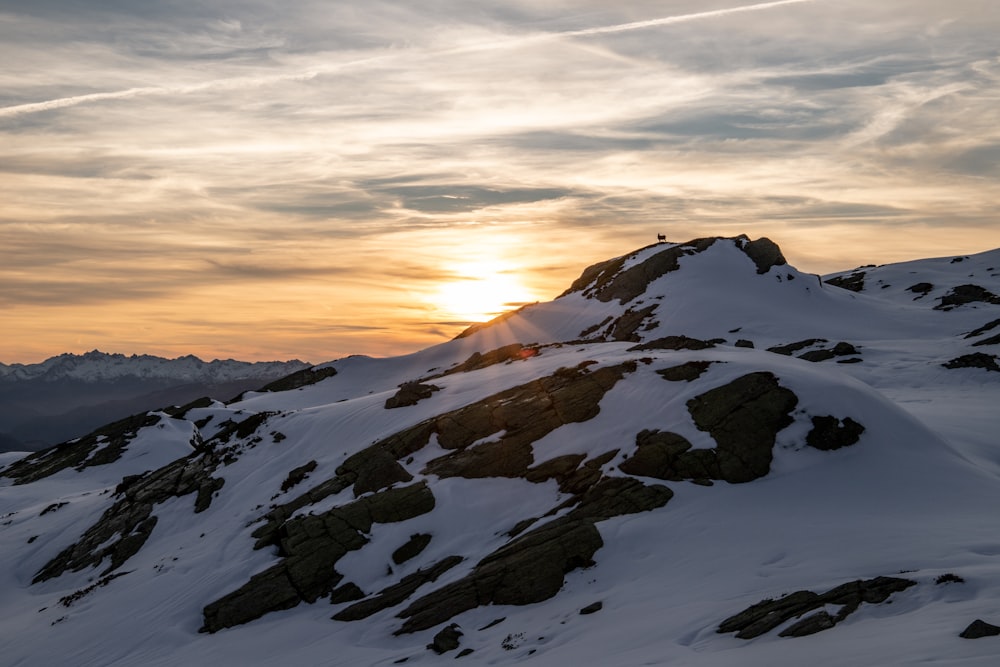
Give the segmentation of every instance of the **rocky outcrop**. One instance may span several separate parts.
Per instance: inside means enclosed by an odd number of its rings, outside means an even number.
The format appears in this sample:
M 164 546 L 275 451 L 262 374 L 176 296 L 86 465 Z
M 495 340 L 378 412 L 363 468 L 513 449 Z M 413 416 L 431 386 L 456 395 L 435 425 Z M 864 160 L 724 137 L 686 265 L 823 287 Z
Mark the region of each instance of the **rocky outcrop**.
M 690 382 L 696 380 L 704 374 L 713 363 L 721 363 L 723 362 L 701 361 L 691 361 L 686 363 L 664 369 L 658 370 L 657 373 L 666 380 L 671 381 L 683 381 Z
M 438 375 L 433 375 L 431 379 L 458 373 L 469 372 L 482 369 L 493 365 L 531 358 L 540 354 L 540 347 L 532 345 L 523 345 L 519 343 L 513 343 L 484 353 L 476 352 L 472 353 L 469 358 Z
M 843 342 L 839 342 L 832 348 L 815 350 L 811 350 L 802 354 L 798 358 L 813 362 L 820 362 L 842 356 L 856 355 L 860 354 L 856 347 L 849 343 Z
M 884 602 L 894 593 L 901 592 L 912 586 L 916 585 L 916 581 L 890 577 L 879 577 L 869 580 L 859 580 L 847 583 L 821 594 L 806 590 L 795 592 L 777 599 L 764 600 L 723 621 L 716 631 L 720 633 L 737 633 L 736 638 L 751 639 L 767 633 L 792 619 L 829 605 L 841 606 L 835 616 L 823 611 L 808 617 L 781 632 L 779 636 L 803 636 L 831 628 L 857 610 L 862 603 L 876 604 Z
M 479 562 L 467 576 L 418 599 L 398 614 L 406 620 L 396 634 L 415 632 L 433 627 L 464 611 L 488 604 L 506 604 L 521 605 L 539 602 L 553 597 L 562 587 L 565 573 L 593 564 L 593 555 L 604 544 L 594 522 L 617 516 L 644 511 L 665 505 L 674 494 L 664 486 L 646 486 L 634 479 L 606 478 L 570 502 L 577 506 L 566 514 L 516 538 Z
M 929 293 L 934 289 L 934 285 L 928 282 L 920 282 L 905 289 L 918 295 L 919 296 L 914 298 L 920 298 L 927 295 Z
M 977 337 L 994 329 L 1000 327 L 1000 319 L 996 319 L 968 333 L 965 337 L 967 339 Z
M 711 390 L 688 401 L 687 406 L 698 429 L 709 433 L 718 445 L 713 451 L 718 467 L 717 478 L 733 483 L 747 482 L 769 473 L 773 447 L 777 433 L 793 421 L 791 414 L 798 402 L 797 395 L 779 384 L 777 378 L 769 372 L 756 372 L 741 377 L 723 386 Z
M 30 483 L 70 468 L 80 471 L 92 466 L 105 465 L 118 460 L 141 429 L 156 425 L 162 417 L 154 414 L 142 414 L 129 417 L 100 428 L 82 438 L 57 445 L 30 455 L 11 464 L 2 470 L 2 476 L 13 479 L 16 485 Z
M 807 435 L 806 444 L 811 447 L 825 451 L 831 451 L 856 444 L 865 430 L 864 426 L 849 417 L 842 420 L 832 416 L 813 416 L 812 421 L 813 427 Z
M 433 536 L 425 533 L 417 533 L 410 536 L 408 541 L 394 551 L 391 557 L 393 562 L 398 565 L 410 560 L 420 554 L 429 544 Z
M 673 335 L 654 340 L 631 347 L 628 351 L 669 350 L 702 350 L 715 347 L 715 342 L 702 340 L 682 335 Z
M 757 274 L 766 274 L 772 267 L 786 265 L 787 262 L 777 244 L 765 237 L 761 238 L 753 241 L 747 241 L 742 244 L 741 248 L 746 255 L 753 261 L 757 269 Z
M 400 582 L 384 589 L 371 598 L 365 599 L 347 607 L 333 616 L 333 620 L 346 621 L 354 621 L 366 618 L 378 612 L 401 603 L 410 597 L 417 589 L 425 584 L 435 581 L 443 574 L 463 561 L 463 557 L 455 556 L 450 556 L 428 567 L 402 578 Z
M 415 405 L 421 400 L 430 398 L 435 391 L 440 391 L 439 386 L 412 381 L 401 384 L 396 394 L 386 400 L 384 407 L 390 409 Z
M 302 602 L 315 602 L 319 597 L 330 594 L 344 577 L 335 568 L 337 561 L 347 553 L 361 548 L 367 543 L 373 524 L 399 522 L 427 513 L 434 508 L 436 500 L 424 481 L 410 486 L 381 491 L 323 513 L 298 516 L 283 523 L 278 533 L 278 552 L 282 559 L 279 563 L 254 576 L 241 587 L 205 607 L 202 632 L 213 632 L 253 620 L 273 611 L 290 608 Z
M 266 385 L 259 389 L 260 392 L 275 392 L 288 391 L 311 385 L 333 376 L 337 375 L 337 370 L 331 366 L 319 368 L 315 367 L 303 369 Z
M 980 286 L 971 284 L 963 284 L 955 287 L 944 296 L 940 297 L 939 304 L 933 308 L 936 310 L 950 310 L 956 307 L 972 303 L 1000 304 L 1000 297 Z
M 826 343 L 828 339 L 813 338 L 778 346 L 768 347 L 767 351 L 774 353 L 790 356 L 799 351 L 808 347 L 811 347 L 820 343 Z
M 974 353 L 965 355 L 941 364 L 946 368 L 951 369 L 974 368 L 980 368 L 989 371 L 1000 372 L 1000 364 L 997 363 L 997 356 L 984 353 Z
M 433 651 L 438 654 L 442 654 L 449 651 L 457 649 L 460 645 L 460 639 L 463 635 L 457 623 L 453 623 L 440 630 L 434 637 L 432 643 L 427 646 L 428 649 Z
M 959 636 L 968 639 L 975 639 L 1000 635 L 1000 627 L 990 624 L 978 618 L 965 628 Z
M 647 330 L 652 328 L 656 325 L 650 320 L 656 310 L 657 305 L 651 305 L 637 310 L 629 308 L 619 317 L 613 321 L 608 330 L 607 340 L 617 341 L 636 342 L 640 340 L 639 334 L 635 333 L 641 329 Z
M 207 510 L 214 492 L 222 487 L 224 480 L 210 476 L 220 464 L 218 456 L 211 452 L 203 452 L 180 459 L 154 472 L 125 479 L 115 492 L 121 496 L 79 540 L 65 549 L 38 571 L 32 584 L 57 577 L 68 571 L 78 571 L 88 567 L 97 567 L 107 558 L 107 566 L 100 575 L 104 576 L 117 569 L 139 551 L 151 534 L 158 518 L 153 515 L 154 506 L 169 499 L 196 493 L 195 513 Z
M 828 284 L 855 292 L 862 292 L 864 289 L 866 272 L 858 270 L 847 275 L 834 277 L 824 281 Z

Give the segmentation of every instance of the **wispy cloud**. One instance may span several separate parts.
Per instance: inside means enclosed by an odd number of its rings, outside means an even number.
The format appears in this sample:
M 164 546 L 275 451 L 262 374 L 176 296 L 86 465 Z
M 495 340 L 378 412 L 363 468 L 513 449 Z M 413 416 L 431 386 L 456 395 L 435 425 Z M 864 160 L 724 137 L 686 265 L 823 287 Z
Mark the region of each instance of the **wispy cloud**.
M 0 359 L 13 362 L 66 350 L 86 321 L 85 347 L 115 348 L 92 337 L 101 330 L 126 351 L 273 356 L 280 349 L 316 361 L 352 352 L 388 353 L 441 341 L 454 320 L 435 303 L 440 283 L 470 278 L 456 263 L 505 261 L 540 299 L 560 293 L 584 265 L 645 245 L 658 232 L 675 238 L 734 233 L 771 236 L 800 268 L 817 271 L 1000 245 L 996 219 L 1000 50 L 994 44 L 1000 21 L 987 0 L 789 0 L 778 2 L 669 0 L 664 3 L 443 0 L 417 5 L 379 0 L 278 4 L 226 0 L 181 8 L 174 2 L 115 3 L 40 0 L 0 12 L 0 281 L 6 333 Z M 151 348 L 167 331 L 177 331 L 171 351 Z

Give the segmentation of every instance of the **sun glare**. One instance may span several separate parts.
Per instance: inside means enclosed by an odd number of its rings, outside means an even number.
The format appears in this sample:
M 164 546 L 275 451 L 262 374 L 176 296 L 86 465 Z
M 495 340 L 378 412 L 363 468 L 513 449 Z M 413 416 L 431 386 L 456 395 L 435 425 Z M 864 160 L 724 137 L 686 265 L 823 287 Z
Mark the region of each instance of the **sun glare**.
M 534 300 L 528 288 L 522 283 L 513 267 L 497 262 L 465 264 L 454 267 L 455 279 L 440 285 L 435 296 L 435 304 L 439 310 L 447 319 L 470 322 L 481 322 L 489 320 L 503 312 L 516 307 L 520 304 Z

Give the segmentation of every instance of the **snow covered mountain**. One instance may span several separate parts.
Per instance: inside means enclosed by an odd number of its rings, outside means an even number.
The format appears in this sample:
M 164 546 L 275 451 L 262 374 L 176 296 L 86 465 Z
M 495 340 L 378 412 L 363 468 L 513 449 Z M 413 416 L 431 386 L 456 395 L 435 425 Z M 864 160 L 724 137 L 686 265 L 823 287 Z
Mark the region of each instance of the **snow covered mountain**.
M 89 383 L 104 382 L 126 378 L 166 379 L 176 384 L 187 382 L 198 382 L 215 384 L 237 380 L 270 378 L 276 375 L 287 374 L 308 366 L 302 361 L 245 362 L 229 359 L 206 362 L 192 355 L 171 359 L 147 355 L 137 355 L 109 354 L 94 350 L 81 355 L 65 354 L 50 358 L 38 364 L 0 364 L 0 383 L 33 380 L 52 382 L 69 379 L 78 380 Z
M 133 417 L 25 459 L 0 458 L 0 653 L 9 664 L 144 665 L 210 664 L 313 665 L 434 664 L 460 656 L 467 664 L 740 665 L 994 665 L 1000 646 L 1000 550 L 995 514 L 1000 502 L 1000 365 L 1000 252 L 861 269 L 823 279 L 789 267 L 775 243 L 738 237 L 660 244 L 590 267 L 561 297 L 471 328 L 456 340 L 399 358 L 351 357 L 303 370 L 228 404 L 208 399 Z
M 100 425 L 139 412 L 176 402 L 185 403 L 205 394 L 227 400 L 248 389 L 254 389 L 309 365 L 298 360 L 253 363 L 230 360 L 203 361 L 193 356 L 169 359 L 146 355 L 107 354 L 95 350 L 81 355 L 63 354 L 38 364 L 0 364 L 0 452 L 10 449 L 36 449 L 84 434 Z

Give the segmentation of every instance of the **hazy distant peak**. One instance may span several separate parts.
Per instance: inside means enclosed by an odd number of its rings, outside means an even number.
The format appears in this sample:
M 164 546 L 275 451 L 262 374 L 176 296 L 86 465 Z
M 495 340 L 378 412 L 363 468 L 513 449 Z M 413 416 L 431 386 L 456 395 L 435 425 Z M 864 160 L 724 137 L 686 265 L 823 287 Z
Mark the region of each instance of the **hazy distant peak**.
M 174 380 L 186 382 L 225 382 L 245 379 L 268 378 L 297 371 L 310 365 L 299 360 L 262 362 L 247 362 L 231 360 L 216 360 L 206 362 L 193 355 L 170 359 L 148 355 L 126 355 L 118 353 L 105 353 L 95 349 L 81 355 L 66 353 L 55 356 L 37 364 L 0 364 L 0 381 L 14 381 L 33 380 L 54 381 L 64 379 L 73 379 L 88 382 L 103 381 L 129 377 Z

